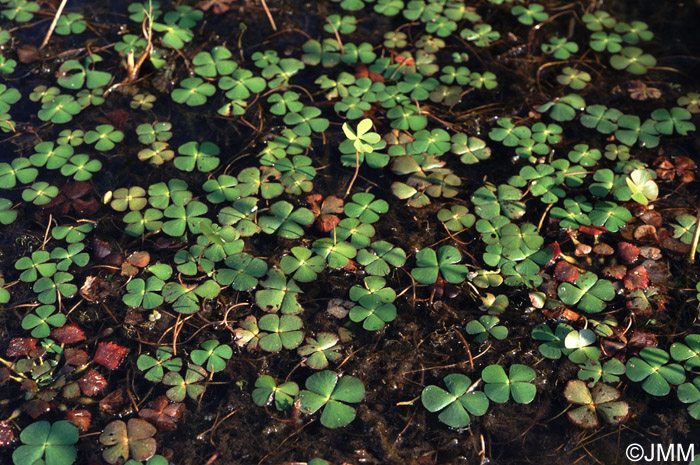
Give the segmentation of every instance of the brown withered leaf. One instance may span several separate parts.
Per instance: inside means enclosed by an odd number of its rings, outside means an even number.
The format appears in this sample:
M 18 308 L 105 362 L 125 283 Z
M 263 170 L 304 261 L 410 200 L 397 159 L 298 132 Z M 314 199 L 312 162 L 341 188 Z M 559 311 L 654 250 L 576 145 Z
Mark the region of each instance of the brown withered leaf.
M 657 284 L 662 284 L 666 282 L 671 276 L 668 264 L 662 261 L 646 260 L 642 264 L 646 269 L 649 277 L 652 283 Z
M 649 99 L 657 99 L 661 97 L 662 93 L 658 88 L 648 86 L 647 84 L 640 80 L 630 80 L 628 83 L 628 92 L 630 93 L 630 97 L 635 100 L 642 101 Z
M 660 213 L 655 210 L 646 210 L 640 217 L 641 221 L 645 223 L 646 225 L 650 225 L 656 227 L 660 227 L 663 223 L 663 218 Z
M 112 290 L 112 284 L 98 276 L 87 276 L 79 291 L 81 296 L 88 301 L 93 302 L 101 302 L 109 296 Z
M 657 242 L 658 238 L 655 226 L 647 224 L 639 226 L 635 229 L 634 234 L 634 239 L 640 242 L 653 243 Z
M 614 250 L 611 246 L 606 243 L 598 243 L 600 244 L 596 244 L 593 248 L 593 252 L 594 252 L 599 255 L 606 256 L 612 255 L 614 252 Z
M 161 431 L 175 431 L 177 427 L 177 423 L 185 409 L 185 403 L 169 403 L 167 396 L 161 396 L 148 403 L 148 408 L 141 409 L 139 412 L 139 417 L 152 423 Z
M 110 393 L 102 399 L 99 403 L 99 410 L 104 414 L 111 415 L 115 415 L 124 405 L 128 403 L 128 401 L 125 396 L 122 388 L 118 388 Z
M 663 256 L 660 249 L 656 247 L 649 246 L 645 246 L 640 248 L 640 256 L 647 259 L 654 260 L 660 260 Z

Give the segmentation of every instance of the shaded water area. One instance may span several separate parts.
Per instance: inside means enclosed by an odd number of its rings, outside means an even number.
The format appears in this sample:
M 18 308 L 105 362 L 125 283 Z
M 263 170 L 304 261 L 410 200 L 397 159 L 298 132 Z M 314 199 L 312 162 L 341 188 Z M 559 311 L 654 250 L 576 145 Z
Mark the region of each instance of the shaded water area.
M 0 348 L 7 370 L 0 373 L 0 421 L 16 438 L 0 449 L 0 464 L 12 463 L 11 454 L 20 443 L 19 431 L 35 421 L 64 420 L 67 411 L 87 410 L 92 418 L 76 445 L 78 464 L 107 464 L 100 435 L 111 421 L 132 419 L 173 386 L 146 379 L 138 357 L 168 346 L 187 363 L 202 342 L 213 339 L 233 349 L 222 371 L 206 374 L 204 395 L 169 396 L 171 404 L 185 403 L 175 425 L 157 427 L 157 452 L 173 464 L 288 464 L 322 458 L 333 464 L 625 464 L 628 444 L 693 444 L 700 455 L 700 420 L 694 419 L 673 384 L 668 395 L 655 395 L 624 375 L 604 381 L 619 390 L 629 412 L 622 421 L 585 429 L 571 422 L 564 389 L 581 375 L 579 362 L 545 356 L 532 333 L 537 324 L 569 324 L 575 330 L 595 329 L 595 360 L 628 362 L 647 346 L 665 349 L 697 332 L 699 267 L 686 261 L 700 201 L 694 166 L 680 167 L 678 160 L 700 161 L 697 133 L 662 135 L 659 145 L 630 143 L 631 162 L 600 154 L 623 137 L 578 124 L 582 108 L 573 109 L 576 121 L 554 119 L 541 105 L 576 92 L 589 105 L 603 105 L 646 119 L 656 109 L 678 107 L 678 98 L 700 90 L 700 42 L 697 31 L 700 9 L 694 2 L 612 1 L 588 2 L 542 1 L 549 16 L 530 25 L 517 20 L 508 2 L 424 2 L 463 11 L 454 31 L 424 37 L 431 22 L 405 15 L 409 1 L 393 17 L 373 11 L 383 1 L 216 1 L 160 3 L 166 25 L 178 24 L 177 30 L 152 30 L 159 66 L 147 58 L 129 81 L 129 64 L 138 63 L 146 41 L 129 57 L 126 33 L 143 40 L 148 21 L 130 19 L 129 1 L 74 2 L 69 0 L 65 12 L 81 13 L 88 22 L 84 33 L 54 34 L 45 49 L 38 49 L 59 2 L 43 2 L 27 23 L 0 17 L 0 27 L 12 34 L 0 51 L 18 63 L 12 72 L 0 75 L 0 84 L 20 91 L 22 99 L 9 108 L 12 123 L 0 136 L 0 164 L 39 153 L 36 144 L 68 137 L 60 131 L 90 131 L 103 124 L 125 135 L 105 151 L 86 141 L 73 150 L 100 161 L 100 168 L 78 188 L 71 172 L 39 166 L 37 179 L 59 187 L 60 195 L 43 207 L 25 196 L 21 182 L 0 191 L 19 213 L 16 221 L 0 226 L 0 275 L 12 297 L 0 310 Z M 327 370 L 362 380 L 365 392 L 352 423 L 334 429 L 321 425 L 320 412 L 305 415 L 298 402 L 285 412 L 252 402 L 256 379 L 265 374 L 301 387 L 316 372 L 294 346 L 276 351 L 251 346 L 240 328 L 247 318 L 266 315 L 257 294 L 295 246 L 323 250 L 317 241 L 340 233 L 332 227 L 325 229 L 319 214 L 349 218 L 348 210 L 319 212 L 321 200 L 335 195 L 348 205 L 356 192 L 370 192 L 389 206 L 372 226 L 371 242 L 387 241 L 406 252 L 407 262 L 389 267 L 385 285 L 395 291 L 396 317 L 378 330 L 368 330 L 345 315 L 354 304 L 351 289 L 370 275 L 358 255 L 337 267 L 328 263 L 311 282 L 298 282 L 304 336 L 338 335 Z M 61 352 L 7 354 L 10 339 L 31 336 L 22 321 L 39 305 L 37 288 L 14 263 L 33 252 L 69 246 L 50 227 L 93 223 L 82 242 L 89 257 L 84 266 L 68 265 L 77 289 L 50 303 L 85 332 L 85 340 L 64 345 L 85 350 L 92 361 L 100 343 L 110 342 L 129 350 L 114 368 L 106 361 L 70 368 Z M 555 251 L 531 273 L 485 263 L 489 241 L 474 221 L 487 218 L 472 195 L 485 185 L 505 185 L 526 166 L 547 166 L 554 159 L 563 159 L 579 143 L 601 150 L 591 164 L 577 161 L 565 175 L 555 202 L 542 202 L 531 177 L 519 185 L 521 197 L 508 199 L 494 208 L 523 210 L 509 218 L 518 225 L 530 224 L 543 241 L 534 248 Z M 467 374 L 473 391 L 484 391 L 483 368 L 518 364 L 533 368 L 536 393 L 532 402 L 492 402 L 466 426 L 452 429 L 425 408 L 420 397 L 428 385 L 444 387 L 443 378 L 451 373 Z M 145 191 L 133 197 L 153 198 L 148 187 L 179 178 L 208 210 L 200 216 L 225 225 L 224 207 L 238 207 L 235 239 L 215 235 L 218 229 L 187 219 L 180 234 L 149 227 L 131 235 L 124 218 L 131 206 L 115 208 L 118 189 L 139 186 Z M 616 170 L 616 182 L 648 166 L 659 189 L 648 205 L 631 198 L 607 197 L 632 212 L 619 228 L 564 228 L 551 212 L 579 194 L 592 204 L 602 200 L 588 192 L 598 169 Z M 620 22 L 645 21 L 654 37 L 638 45 L 657 59 L 645 74 L 630 74 L 609 64 L 611 53 L 592 50 L 583 14 L 603 10 Z M 76 71 L 60 68 L 68 59 L 84 63 L 96 54 L 103 59 L 94 67 L 112 75 L 91 98 L 105 96 L 65 122 L 43 120 L 40 86 L 52 87 Z M 189 290 L 216 280 L 218 292 L 196 296 L 194 310 L 183 311 L 177 296 L 151 308 L 123 300 L 129 282 L 151 276 L 142 268 L 149 263 L 169 264 L 175 272 L 162 280 Z M 427 130 L 442 129 L 449 135 L 448 147 L 431 160 L 431 145 L 411 155 L 410 144 L 419 129 L 394 123 L 389 103 L 366 97 L 369 86 L 403 78 L 397 101 L 426 114 Z M 555 275 L 555 263 L 569 262 L 610 282 L 614 292 L 599 313 L 559 302 L 563 279 Z M 488 135 L 506 117 L 520 126 L 559 122 L 563 140 L 549 143 L 544 153 L 522 155 Z M 250 82 L 234 97 L 227 97 L 217 75 L 200 77 L 196 56 L 217 46 L 227 47 L 238 67 L 265 81 L 261 90 Z M 341 163 L 339 145 L 349 137 L 341 128 L 346 121 L 354 131 L 361 119 L 370 118 L 393 159 L 375 167 L 367 157 L 355 177 L 354 148 Z M 249 235 L 241 225 L 256 225 L 280 199 L 315 213 L 299 237 L 283 237 L 274 229 Z M 432 284 L 413 273 L 418 250 L 454 246 L 468 270 L 453 282 L 441 264 Z M 203 260 L 205 247 L 240 241 L 226 254 L 259 258 L 267 264 L 261 273 L 225 261 L 228 268 L 254 282 L 238 290 L 216 274 L 225 260 Z M 171 122 L 163 164 L 139 153 L 154 143 L 138 141 L 138 125 Z M 184 79 L 195 77 L 219 87 L 198 106 L 173 100 Z M 466 324 L 486 315 L 488 309 L 508 330 L 506 337 L 477 342 Z M 188 170 L 176 162 L 191 155 L 181 148 L 190 141 L 214 143 L 220 149 L 214 169 L 201 169 L 202 148 Z M 319 115 L 294 118 L 270 111 L 274 92 L 289 101 L 288 91 Z M 105 379 L 98 393 L 68 395 L 64 387 L 92 368 Z M 491 151 L 474 162 L 460 161 L 459 134 L 484 142 Z M 583 89 L 571 90 L 556 79 L 565 65 L 589 72 L 590 80 Z M 477 215 L 470 224 L 450 229 L 437 213 L 458 205 Z M 540 49 L 553 35 L 579 44 L 572 57 L 556 58 Z M 487 46 L 478 46 L 459 32 L 485 23 L 501 34 Z M 378 58 L 341 61 L 339 49 L 365 42 Z M 331 13 L 358 18 L 355 32 L 324 28 Z M 239 176 L 227 187 L 250 190 L 213 196 L 205 181 Z M 283 60 L 303 60 L 303 67 L 267 71 L 270 49 Z M 186 5 L 204 11 L 185 28 L 187 9 L 168 24 L 167 13 Z M 471 79 L 440 80 L 447 66 L 471 68 Z M 328 128 L 304 131 L 298 127 L 314 118 L 328 118 Z M 680 214 L 691 216 L 688 235 L 677 234 Z M 256 197 L 255 207 L 241 213 L 238 197 Z M 683 369 L 684 383 L 699 379 L 697 366 Z M 358 119 L 337 105 L 342 100 L 360 108 Z M 636 266 L 644 266 L 642 285 L 626 273 Z M 638 253 L 627 261 L 619 243 L 633 244 Z M 475 83 L 489 71 L 495 75 L 496 87 Z M 299 156 L 306 156 L 315 170 L 313 179 L 303 179 L 308 171 Z M 189 218 L 184 209 L 153 221 Z M 138 104 L 140 93 L 155 96 L 150 108 Z M 80 97 L 78 87 L 60 86 L 60 93 Z M 408 169 L 393 162 L 401 156 L 414 156 Z M 442 84 L 451 97 L 439 99 L 433 91 Z M 397 181 L 417 192 L 399 196 Z M 505 311 L 492 304 L 496 296 L 505 296 Z M 370 248 L 359 233 L 353 249 Z M 145 264 L 132 256 L 136 252 L 149 252 Z M 260 168 L 252 181 L 240 172 Z M 528 250 L 517 262 L 529 260 L 537 250 Z M 274 143 L 283 155 L 264 153 Z M 300 175 L 284 185 L 288 171 Z M 317 49 L 308 40 L 326 40 Z M 405 75 L 422 76 L 418 85 Z

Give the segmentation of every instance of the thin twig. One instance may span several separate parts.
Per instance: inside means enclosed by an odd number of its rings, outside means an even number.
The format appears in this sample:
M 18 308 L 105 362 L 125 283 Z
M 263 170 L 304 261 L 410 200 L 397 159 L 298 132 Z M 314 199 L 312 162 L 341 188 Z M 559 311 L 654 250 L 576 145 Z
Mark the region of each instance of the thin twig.
M 695 260 L 695 256 L 700 238 L 700 212 L 699 210 L 695 226 L 695 230 L 692 242 L 689 258 L 689 263 L 693 264 Z
M 52 22 L 42 43 L 38 50 L 43 49 L 47 44 L 51 37 L 56 26 L 58 20 L 61 15 L 63 10 L 67 3 L 67 0 L 62 0 L 57 10 Z
M 267 5 L 265 0 L 261 0 L 262 5 L 268 17 L 270 23 L 274 31 L 277 31 L 277 28 L 275 22 Z

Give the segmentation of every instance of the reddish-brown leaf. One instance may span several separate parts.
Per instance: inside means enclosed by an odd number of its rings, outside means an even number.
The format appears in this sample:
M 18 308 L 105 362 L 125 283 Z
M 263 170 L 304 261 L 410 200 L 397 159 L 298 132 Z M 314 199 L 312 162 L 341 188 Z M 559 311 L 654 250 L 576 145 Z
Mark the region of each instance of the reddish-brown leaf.
M 74 366 L 80 366 L 86 364 L 88 360 L 88 355 L 86 351 L 81 349 L 69 348 L 64 349 L 64 354 L 67 364 Z
M 86 215 L 90 216 L 95 214 L 100 208 L 100 204 L 95 197 L 91 196 L 86 199 L 76 199 L 71 202 L 71 206 L 81 215 Z
M 316 227 L 320 232 L 327 233 L 331 231 L 339 224 L 340 220 L 338 216 L 330 214 L 323 214 L 318 217 L 316 221 Z
M 75 424 L 78 428 L 80 432 L 86 432 L 89 428 L 91 421 L 91 414 L 88 410 L 82 409 L 78 409 L 74 410 L 71 410 L 66 413 L 66 419 L 71 422 Z
M 13 442 L 14 438 L 14 433 L 9 421 L 0 421 L 0 447 L 9 445 Z
M 604 267 L 602 271 L 606 276 L 611 277 L 617 279 L 623 279 L 627 272 L 627 267 L 624 265 L 614 265 L 612 266 L 608 266 Z
M 101 413 L 109 415 L 115 415 L 127 401 L 122 388 L 118 388 L 103 398 L 99 403 L 99 409 Z
M 644 266 L 641 265 L 636 267 L 629 270 L 624 278 L 624 282 L 625 288 L 630 290 L 637 289 L 646 289 L 649 284 L 649 280 L 647 272 Z
M 362 78 L 369 77 L 369 69 L 366 64 L 362 63 L 357 63 L 356 68 L 355 78 L 359 79 Z
M 100 342 L 93 359 L 97 363 L 110 370 L 115 369 L 119 364 L 128 351 L 128 349 L 111 342 Z
M 6 356 L 10 357 L 23 356 L 27 355 L 36 347 L 37 341 L 35 338 L 28 337 L 24 338 L 15 338 L 11 339 L 7 348 L 6 352 Z
M 33 399 L 23 403 L 22 408 L 28 415 L 35 419 L 51 410 L 51 406 L 48 401 L 37 399 Z
M 150 261 L 150 254 L 145 251 L 138 251 L 129 255 L 126 260 L 129 263 L 137 267 L 142 268 L 146 267 Z
M 639 254 L 639 248 L 632 244 L 627 242 L 619 242 L 617 246 L 618 248 L 618 253 L 624 262 L 628 263 L 633 263 L 637 258 Z
M 612 255 L 614 253 L 614 249 L 609 245 L 606 243 L 599 243 L 594 246 L 593 249 L 594 252 L 599 255 L 606 256 Z
M 578 243 L 575 250 L 575 255 L 578 256 L 585 256 L 591 253 L 592 249 L 593 248 L 589 245 L 581 243 Z
M 594 236 L 598 236 L 608 231 L 607 230 L 607 229 L 603 227 L 580 225 L 578 229 L 580 232 Z
M 57 341 L 62 344 L 69 344 L 85 340 L 85 336 L 83 331 L 77 324 L 73 323 L 69 323 L 59 327 L 55 328 L 51 331 L 50 336 Z
M 695 172 L 696 166 L 695 162 L 691 158 L 683 156 L 679 156 L 675 158 L 675 166 L 677 174 L 679 177 L 681 182 L 686 183 L 691 182 L 695 180 Z
M 3 366 L 1 367 L 0 368 L 0 386 L 2 386 L 9 380 L 10 376 L 10 372 L 8 368 Z
M 105 123 L 114 125 L 117 129 L 121 128 L 122 123 L 126 122 L 133 115 L 130 112 L 122 109 L 118 109 L 110 112 L 104 113 L 104 117 L 98 117 L 97 121 Z
M 563 260 L 562 260 L 557 263 L 554 273 L 554 278 L 559 281 L 564 281 L 572 283 L 578 278 L 579 272 L 578 268 L 571 264 Z
M 658 177 L 664 180 L 672 180 L 675 176 L 675 168 L 673 164 L 667 157 L 661 156 L 654 161 L 654 165 L 656 166 L 656 172 Z
M 92 188 L 90 183 L 83 181 L 71 181 L 66 183 L 63 187 L 62 191 L 67 198 L 72 200 L 77 199 L 84 196 L 90 192 Z
M 549 262 L 545 263 L 545 267 L 549 266 L 554 263 L 560 257 L 561 253 L 561 249 L 559 244 L 558 241 L 554 241 L 546 246 L 546 247 L 551 249 L 552 251 L 552 257 Z
M 90 371 L 81 377 L 78 381 L 80 388 L 84 395 L 89 396 L 95 395 L 104 390 L 107 385 L 105 378 L 100 374 L 94 370 L 90 370 Z
M 148 403 L 149 408 L 144 408 L 139 411 L 139 417 L 152 423 L 161 431 L 174 431 L 177 427 L 177 422 L 181 416 L 185 409 L 184 403 L 174 403 L 170 404 L 166 396 L 160 396 L 160 397 Z
M 16 48 L 17 57 L 20 62 L 26 64 L 31 64 L 39 59 L 39 55 L 37 47 L 30 44 L 23 44 Z

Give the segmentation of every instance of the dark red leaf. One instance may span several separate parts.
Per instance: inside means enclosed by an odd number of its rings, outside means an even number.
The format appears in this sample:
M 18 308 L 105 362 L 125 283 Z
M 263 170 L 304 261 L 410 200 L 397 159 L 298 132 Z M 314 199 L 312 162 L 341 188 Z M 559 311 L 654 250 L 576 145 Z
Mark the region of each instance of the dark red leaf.
M 114 125 L 117 129 L 121 128 L 122 123 L 126 122 L 130 118 L 132 114 L 128 111 L 122 109 L 118 109 L 110 112 L 104 113 L 105 117 L 98 117 L 97 121 L 105 123 Z
M 43 400 L 37 399 L 33 399 L 26 402 L 22 405 L 22 409 L 30 416 L 35 419 L 51 410 L 49 402 Z
M 69 344 L 82 341 L 85 339 L 84 333 L 77 324 L 73 323 L 69 323 L 57 328 L 56 328 L 51 331 L 50 336 L 57 341 L 62 344 Z
M 628 271 L 624 279 L 625 288 L 630 290 L 637 289 L 646 289 L 649 284 L 649 280 L 645 266 L 640 265 Z
M 66 412 L 66 419 L 71 422 L 75 424 L 78 428 L 80 432 L 86 432 L 89 428 L 91 421 L 91 414 L 88 410 L 82 409 L 77 409 Z
M 105 378 L 100 374 L 94 370 L 90 370 L 90 371 L 81 377 L 78 381 L 80 388 L 84 395 L 88 396 L 92 396 L 104 390 L 107 385 Z
M 630 243 L 626 242 L 619 242 L 617 246 L 618 248 L 618 253 L 622 259 L 624 261 L 629 264 L 634 262 L 637 258 L 639 254 L 639 248 Z
M 9 445 L 13 442 L 14 438 L 14 433 L 12 427 L 8 421 L 0 421 L 0 447 Z
M 86 364 L 88 360 L 88 355 L 86 351 L 79 349 L 69 348 L 64 349 L 64 354 L 67 364 L 74 366 L 80 366 Z
M 100 209 L 100 204 L 95 197 L 92 196 L 86 199 L 76 199 L 71 202 L 71 206 L 81 215 L 86 215 L 90 216 L 96 213 Z
M 557 263 L 554 273 L 554 278 L 559 281 L 564 281 L 572 283 L 577 279 L 579 275 L 579 271 L 576 267 L 569 263 L 563 260 L 562 260 Z
M 606 276 L 615 278 L 616 279 L 622 279 L 626 276 L 627 272 L 627 267 L 624 265 L 616 265 L 612 266 L 608 266 L 603 268 L 603 272 Z
M 7 348 L 6 352 L 6 356 L 11 357 L 21 356 L 25 356 L 29 354 L 31 350 L 36 347 L 37 341 L 35 338 L 28 337 L 24 338 L 15 338 L 11 339 Z
M 28 355 L 32 358 L 41 358 L 45 356 L 47 352 L 47 349 L 43 346 L 37 346 L 31 350 Z
M 90 192 L 92 188 L 90 183 L 83 181 L 72 181 L 66 183 L 63 188 L 62 191 L 68 199 L 74 200 L 84 196 Z
M 111 342 L 100 342 L 98 346 L 97 350 L 93 358 L 95 362 L 111 370 L 115 369 L 119 364 L 128 351 L 128 349 Z
M 6 383 L 10 376 L 10 373 L 8 368 L 3 366 L 1 367 L 0 368 L 0 386 L 2 386 Z
M 609 245 L 605 243 L 599 243 L 594 246 L 593 249 L 594 252 L 599 255 L 606 256 L 612 255 L 614 253 L 614 249 Z

